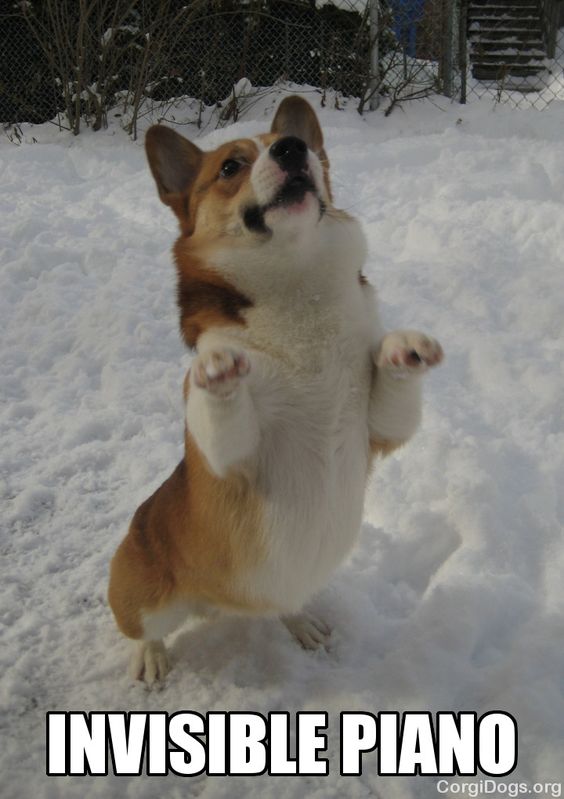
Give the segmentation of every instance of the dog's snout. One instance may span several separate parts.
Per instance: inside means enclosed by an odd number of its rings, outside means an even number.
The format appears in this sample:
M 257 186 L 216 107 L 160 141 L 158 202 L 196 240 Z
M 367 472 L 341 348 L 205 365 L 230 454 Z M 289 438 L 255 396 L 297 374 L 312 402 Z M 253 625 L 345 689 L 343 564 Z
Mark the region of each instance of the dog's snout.
M 289 136 L 278 140 L 270 147 L 270 155 L 285 172 L 296 172 L 305 170 L 307 163 L 307 145 L 302 139 L 293 136 Z

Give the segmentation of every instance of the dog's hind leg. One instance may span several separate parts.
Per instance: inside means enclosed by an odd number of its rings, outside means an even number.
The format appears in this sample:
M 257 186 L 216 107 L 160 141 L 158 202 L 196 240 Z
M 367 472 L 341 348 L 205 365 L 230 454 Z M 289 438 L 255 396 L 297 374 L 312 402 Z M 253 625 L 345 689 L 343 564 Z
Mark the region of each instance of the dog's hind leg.
M 137 680 L 143 680 L 151 687 L 155 682 L 164 680 L 170 669 L 170 665 L 167 651 L 162 640 L 155 641 L 143 641 L 139 642 L 135 645 L 135 649 L 131 657 L 129 667 L 129 674 L 132 679 Z
M 111 563 L 108 598 L 118 626 L 124 635 L 135 641 L 135 652 L 131 660 L 129 671 L 134 679 L 143 679 L 149 684 L 164 678 L 169 669 L 168 660 L 163 640 L 166 635 L 172 632 L 190 616 L 194 603 L 177 596 L 172 577 L 159 561 L 157 554 L 147 543 L 143 536 L 145 514 L 150 500 L 137 511 L 128 534 L 119 547 Z
M 177 601 L 160 610 L 142 614 L 143 638 L 135 644 L 135 648 L 130 660 L 129 673 L 132 678 L 138 680 L 143 680 L 150 685 L 165 678 L 170 669 L 169 657 L 163 640 L 166 635 L 175 631 L 191 615 L 191 603 L 183 601 Z

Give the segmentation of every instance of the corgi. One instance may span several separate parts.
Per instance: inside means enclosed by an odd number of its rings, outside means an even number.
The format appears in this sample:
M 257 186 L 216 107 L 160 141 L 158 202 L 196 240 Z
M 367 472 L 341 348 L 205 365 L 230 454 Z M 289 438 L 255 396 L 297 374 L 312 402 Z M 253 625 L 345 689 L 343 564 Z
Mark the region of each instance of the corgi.
M 421 376 L 444 358 L 441 347 L 433 337 L 410 330 L 385 333 L 378 316 L 374 290 L 363 274 L 367 246 L 359 221 L 334 206 L 322 132 L 313 108 L 300 96 L 289 96 L 279 105 L 269 133 L 229 142 L 208 153 L 166 126 L 154 125 L 146 134 L 146 155 L 161 199 L 176 215 L 181 231 L 173 250 L 178 276 L 178 300 L 182 337 L 196 353 L 185 381 L 185 455 L 170 477 L 139 507 L 111 563 L 109 601 L 120 631 L 137 642 L 130 674 L 150 684 L 165 677 L 170 666 L 163 639 L 189 617 L 234 613 L 278 617 L 306 649 L 328 645 L 330 626 L 303 609 L 309 598 L 321 589 L 352 548 L 361 527 L 365 489 L 374 457 L 387 455 L 412 437 L 421 419 Z

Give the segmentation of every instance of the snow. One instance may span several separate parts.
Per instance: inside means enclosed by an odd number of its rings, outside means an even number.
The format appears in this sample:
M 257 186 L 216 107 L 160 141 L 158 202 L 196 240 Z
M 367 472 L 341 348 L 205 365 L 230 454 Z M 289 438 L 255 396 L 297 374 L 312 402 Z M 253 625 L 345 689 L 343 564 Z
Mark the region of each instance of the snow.
M 338 713 L 342 710 L 503 710 L 514 714 L 519 726 L 519 764 L 502 782 L 564 781 L 564 550 L 562 543 L 564 460 L 563 422 L 564 104 L 555 101 L 546 111 L 513 110 L 484 101 L 464 107 L 440 99 L 408 105 L 388 117 L 320 108 L 338 203 L 363 219 L 371 253 L 367 272 L 378 287 L 387 327 L 411 326 L 436 334 L 448 355 L 445 364 L 427 379 L 424 425 L 411 444 L 376 467 L 367 495 L 365 523 L 355 552 L 312 605 L 333 628 L 332 650 L 313 654 L 299 649 L 280 623 L 235 618 L 179 631 L 172 643 L 174 669 L 162 690 L 149 691 L 124 676 L 130 646 L 116 631 L 106 600 L 108 564 L 135 508 L 170 472 L 182 454 L 181 383 L 190 358 L 179 339 L 170 248 L 176 233 L 173 216 L 159 202 L 141 149 L 118 128 L 72 137 L 48 125 L 25 129 L 21 147 L 0 139 L 1 183 L 0 216 L 2 352 L 1 455 L 2 546 L 0 688 L 2 738 L 0 795 L 9 799 L 23 797 L 207 797 L 384 797 L 391 799 L 437 796 L 435 777 L 378 778 L 375 758 L 366 754 L 362 777 L 339 777 Z M 329 710 L 331 717 L 328 777 L 45 777 L 45 712 L 92 710 Z M 202 137 L 202 147 L 264 130 L 278 97 L 261 97 L 242 122 Z M 319 108 L 319 95 L 306 96 Z

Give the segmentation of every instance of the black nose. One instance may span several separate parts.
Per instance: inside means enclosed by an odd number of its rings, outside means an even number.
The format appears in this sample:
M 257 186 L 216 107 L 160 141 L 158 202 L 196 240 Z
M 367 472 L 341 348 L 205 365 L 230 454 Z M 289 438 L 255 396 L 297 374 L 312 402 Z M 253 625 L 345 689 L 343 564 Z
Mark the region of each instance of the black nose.
M 305 169 L 307 162 L 307 145 L 302 139 L 293 136 L 289 136 L 278 140 L 270 147 L 270 155 L 278 164 L 282 169 L 288 172 L 298 172 Z

